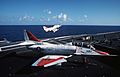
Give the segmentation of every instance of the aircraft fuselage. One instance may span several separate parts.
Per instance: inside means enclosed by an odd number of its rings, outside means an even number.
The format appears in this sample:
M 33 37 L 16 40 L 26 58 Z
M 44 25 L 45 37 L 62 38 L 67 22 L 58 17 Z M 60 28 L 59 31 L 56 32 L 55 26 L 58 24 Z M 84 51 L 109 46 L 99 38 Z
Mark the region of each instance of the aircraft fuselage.
M 34 46 L 30 46 L 29 48 L 36 49 L 39 51 L 43 52 L 41 53 L 50 54 L 63 54 L 61 55 L 66 54 L 74 54 L 76 51 L 76 46 L 60 45 L 32 45 Z
M 71 55 L 75 54 L 80 55 L 102 55 L 93 50 L 89 48 L 75 46 L 69 45 L 64 45 L 50 44 L 44 44 L 46 45 L 42 44 L 44 45 L 33 45 L 28 48 L 36 49 L 41 52 L 45 54 L 51 54 L 64 55 Z

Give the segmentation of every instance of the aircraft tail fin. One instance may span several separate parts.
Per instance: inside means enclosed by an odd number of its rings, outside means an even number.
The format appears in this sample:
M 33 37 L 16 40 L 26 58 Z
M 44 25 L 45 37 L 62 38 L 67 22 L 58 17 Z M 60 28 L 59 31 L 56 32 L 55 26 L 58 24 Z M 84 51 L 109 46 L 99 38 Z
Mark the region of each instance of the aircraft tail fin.
M 34 41 L 40 42 L 42 41 L 35 36 L 29 31 L 26 31 L 25 29 L 24 33 L 24 37 L 25 41 L 31 40 Z

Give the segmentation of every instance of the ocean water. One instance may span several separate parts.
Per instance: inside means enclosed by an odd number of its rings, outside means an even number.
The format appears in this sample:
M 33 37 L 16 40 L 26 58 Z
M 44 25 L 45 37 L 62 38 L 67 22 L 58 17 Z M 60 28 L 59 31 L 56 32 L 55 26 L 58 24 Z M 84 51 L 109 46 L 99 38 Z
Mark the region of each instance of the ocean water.
M 30 31 L 39 38 L 43 39 L 44 38 L 48 38 L 61 36 L 70 35 L 85 34 L 93 34 L 106 32 L 119 31 L 120 31 L 120 26 L 97 26 L 93 25 L 95 26 L 89 25 L 91 26 L 87 25 L 62 25 L 57 32 L 53 33 L 55 32 L 45 32 L 43 29 L 43 25 L 0 25 L 0 38 L 5 38 L 9 40 L 10 41 L 17 41 L 24 40 L 24 30 L 26 30 Z M 49 25 L 48 27 L 50 27 Z

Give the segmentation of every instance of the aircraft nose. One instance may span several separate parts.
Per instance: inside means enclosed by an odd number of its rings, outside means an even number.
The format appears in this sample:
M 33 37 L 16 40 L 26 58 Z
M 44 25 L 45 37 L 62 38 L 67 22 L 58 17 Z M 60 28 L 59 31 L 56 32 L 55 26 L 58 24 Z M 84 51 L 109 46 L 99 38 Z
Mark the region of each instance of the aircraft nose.
M 95 51 L 99 53 L 102 55 L 109 55 L 109 53 L 97 50 Z

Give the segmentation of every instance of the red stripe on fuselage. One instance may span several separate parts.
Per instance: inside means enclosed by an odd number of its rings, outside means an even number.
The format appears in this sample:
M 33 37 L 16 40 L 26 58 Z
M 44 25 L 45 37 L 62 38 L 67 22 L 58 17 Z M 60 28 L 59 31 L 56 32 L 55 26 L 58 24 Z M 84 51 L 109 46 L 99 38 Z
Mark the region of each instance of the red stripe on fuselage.
M 65 57 L 59 57 L 61 58 L 53 59 L 43 59 L 36 65 L 39 66 L 43 66 L 47 64 L 51 63 L 64 58 Z

